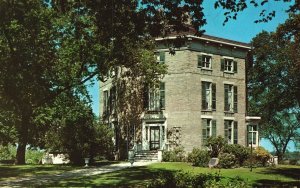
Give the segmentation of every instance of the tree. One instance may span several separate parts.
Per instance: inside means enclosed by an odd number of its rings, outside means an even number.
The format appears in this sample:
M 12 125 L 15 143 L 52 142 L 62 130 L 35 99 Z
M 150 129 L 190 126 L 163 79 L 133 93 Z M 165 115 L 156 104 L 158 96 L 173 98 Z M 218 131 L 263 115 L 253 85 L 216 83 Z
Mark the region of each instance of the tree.
M 18 145 L 16 161 L 19 165 L 25 163 L 25 149 L 27 144 L 36 145 L 34 138 L 41 132 L 35 124 L 35 119 L 41 109 L 52 103 L 57 97 L 65 92 L 72 92 L 73 94 L 87 96 L 86 90 L 83 84 L 88 80 L 96 76 L 101 80 L 106 79 L 108 72 L 115 67 L 121 65 L 127 68 L 135 66 L 136 61 L 128 61 L 130 57 L 126 53 L 127 44 L 138 44 L 162 33 L 178 32 L 187 28 L 184 23 L 191 17 L 195 28 L 199 33 L 199 27 L 205 23 L 201 9 L 201 1 L 186 1 L 182 7 L 179 2 L 171 3 L 167 1 L 158 2 L 154 1 L 143 1 L 141 6 L 135 1 L 87 1 L 77 2 L 62 0 L 53 1 L 27 0 L 18 1 L 0 0 L 0 60 L 2 64 L 0 71 L 0 91 L 1 109 L 14 115 L 13 123 L 16 134 L 16 141 Z
M 292 141 L 296 142 L 296 138 L 300 135 L 300 124 L 298 119 L 297 121 L 297 116 L 299 116 L 299 113 L 295 114 L 288 111 L 283 111 L 285 112 L 277 113 L 276 115 L 273 120 L 273 121 L 268 124 L 266 124 L 267 128 L 266 127 L 264 131 L 265 133 L 265 138 L 266 138 L 271 142 L 275 149 L 275 152 L 278 157 L 279 160 L 282 160 L 287 149 L 288 144 Z
M 39 116 L 36 117 L 35 122 L 35 126 L 46 127 L 42 133 L 42 128 L 39 129 L 40 133 L 36 138 L 36 142 L 41 148 L 46 148 L 48 152 L 59 152 L 68 154 L 70 161 L 75 164 L 82 164 L 84 157 L 92 158 L 99 155 L 104 156 L 111 157 L 113 149 L 112 136 L 110 128 L 99 123 L 94 116 L 88 102 L 70 94 L 63 94 L 56 98 L 55 103 L 51 106 L 41 109 Z
M 227 23 L 230 19 L 237 19 L 238 14 L 243 11 L 252 6 L 258 9 L 261 9 L 259 16 L 260 17 L 253 22 L 258 23 L 271 21 L 276 15 L 276 11 L 274 10 L 270 10 L 268 6 L 272 3 L 287 3 L 289 4 L 289 8 L 285 11 L 289 13 L 295 14 L 299 13 L 300 9 L 300 5 L 299 1 L 283 0 L 253 0 L 249 1 L 241 0 L 216 0 L 214 4 L 215 9 L 220 8 L 224 10 L 225 10 L 224 15 L 225 19 L 224 20 L 223 25 Z
M 25 150 L 27 144 L 36 145 L 33 140 L 40 131 L 34 123 L 35 116 L 37 116 L 39 109 L 46 106 L 62 93 L 71 90 L 75 95 L 87 96 L 87 92 L 83 84 L 87 80 L 94 75 L 88 74 L 87 65 L 102 58 L 98 44 L 92 45 L 92 36 L 90 35 L 91 29 L 89 24 L 85 24 L 85 30 L 74 30 L 74 24 L 68 25 L 70 20 L 75 15 L 70 13 L 69 17 L 61 16 L 42 1 L 35 0 L 25 1 L 6 1 L 4 0 L 0 2 L 1 7 L 0 30 L 0 56 L 1 66 L 0 70 L 1 74 L 0 96 L 1 110 L 13 115 L 13 123 L 18 145 L 16 163 L 21 164 L 25 164 Z M 88 18 L 83 18 L 78 16 L 78 18 L 82 18 L 81 22 L 87 21 Z M 89 67 L 90 70 L 94 71 L 96 70 Z M 97 52 L 100 57 L 96 56 Z
M 248 68 L 249 72 L 249 82 L 248 80 L 250 107 L 250 113 L 262 116 L 261 127 L 261 133 L 272 143 L 276 150 L 276 154 L 279 156 L 279 160 L 281 160 L 286 150 L 287 144 L 291 141 L 296 141 L 296 138 L 299 133 L 299 121 L 298 117 L 300 100 L 299 99 L 300 90 L 299 86 L 300 77 L 297 71 L 300 65 L 299 56 L 300 49 L 299 42 L 300 36 L 298 28 L 300 21 L 300 15 L 292 15 L 284 24 L 280 25 L 274 33 L 262 32 L 254 38 L 252 43 L 254 48 L 253 52 L 254 60 L 252 65 L 251 62 Z

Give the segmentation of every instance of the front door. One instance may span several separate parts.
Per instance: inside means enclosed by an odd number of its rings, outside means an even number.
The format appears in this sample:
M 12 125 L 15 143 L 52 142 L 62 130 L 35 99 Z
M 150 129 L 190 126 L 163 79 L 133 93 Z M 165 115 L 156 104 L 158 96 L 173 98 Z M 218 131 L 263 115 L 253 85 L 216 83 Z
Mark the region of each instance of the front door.
M 156 127 L 150 127 L 150 150 L 156 150 L 160 148 L 160 130 L 158 126 L 154 126 Z

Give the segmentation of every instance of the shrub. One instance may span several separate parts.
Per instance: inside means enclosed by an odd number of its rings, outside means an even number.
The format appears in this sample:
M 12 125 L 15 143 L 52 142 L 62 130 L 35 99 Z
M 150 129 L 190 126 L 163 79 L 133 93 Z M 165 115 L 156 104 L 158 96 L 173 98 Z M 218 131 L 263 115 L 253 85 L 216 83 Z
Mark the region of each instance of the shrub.
M 219 156 L 219 166 L 222 168 L 232 168 L 234 167 L 236 163 L 236 159 L 234 155 L 229 153 L 221 153 Z
M 297 165 L 297 161 L 299 160 L 296 159 L 290 159 L 289 162 L 290 165 Z
M 178 171 L 174 173 L 173 173 L 169 171 L 165 172 L 159 173 L 159 175 L 152 178 L 152 180 L 148 183 L 147 187 L 152 188 L 176 187 L 204 187 L 215 188 L 220 187 L 225 188 L 229 187 L 230 188 L 243 188 L 248 187 L 247 183 L 242 179 L 238 177 L 232 178 L 231 177 L 229 181 L 224 181 L 220 178 L 219 174 L 213 174 L 209 173 L 205 174 L 204 173 L 198 174 L 193 174 L 188 172 Z
M 220 136 L 217 137 L 211 137 L 207 139 L 207 141 L 206 145 L 210 150 L 210 157 L 218 157 L 221 152 L 223 149 L 226 144 L 227 146 L 227 140 Z
M 210 180 L 205 183 L 204 187 L 215 188 L 245 188 L 250 187 L 247 183 L 247 182 L 242 179 L 238 176 L 234 178 L 230 178 L 230 181 L 219 181 L 215 179 Z
M 234 155 L 236 159 L 236 164 L 240 165 L 238 166 L 243 166 L 245 161 L 250 158 L 250 148 L 248 148 L 238 144 L 229 144 L 231 145 L 226 145 L 223 150 L 224 153 L 229 153 Z
M 181 162 L 185 161 L 185 153 L 183 147 L 177 147 L 175 148 L 171 151 L 164 151 L 162 156 L 162 160 L 166 162 Z
M 28 149 L 26 150 L 25 159 L 27 164 L 38 164 L 42 161 L 41 160 L 45 153 L 44 151 L 37 149 Z
M 208 151 L 199 149 L 200 148 L 193 148 L 192 152 L 188 154 L 188 162 L 191 162 L 193 166 L 196 166 L 207 167 L 208 164 L 210 159 L 210 156 Z
M 262 165 L 262 166 L 266 166 L 271 157 L 270 153 L 262 147 L 257 147 L 254 151 L 255 158 L 255 162 Z

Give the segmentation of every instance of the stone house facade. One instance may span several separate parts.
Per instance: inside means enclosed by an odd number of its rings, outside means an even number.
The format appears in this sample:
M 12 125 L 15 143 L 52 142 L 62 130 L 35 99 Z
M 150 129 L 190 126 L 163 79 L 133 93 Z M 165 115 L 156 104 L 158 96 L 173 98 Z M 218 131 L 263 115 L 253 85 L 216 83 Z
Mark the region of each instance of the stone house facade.
M 248 125 L 252 118 L 246 118 L 246 57 L 251 48 L 249 44 L 206 35 L 199 37 L 191 35 L 186 35 L 184 43 L 180 48 L 175 48 L 175 55 L 169 53 L 170 46 L 165 42 L 166 38 L 158 38 L 156 55 L 158 63 L 165 63 L 168 67 L 168 72 L 161 81 L 160 87 L 147 93 L 147 109 L 141 116 L 141 122 L 139 128 L 141 132 L 134 140 L 134 146 L 140 150 L 164 150 L 179 146 L 183 146 L 185 151 L 189 152 L 195 147 L 204 147 L 205 142 L 208 137 L 220 135 L 228 140 L 228 143 L 245 145 L 249 144 L 249 132 Z M 103 116 L 104 109 L 110 94 L 106 88 L 111 88 L 111 82 L 100 83 L 100 116 Z M 254 146 L 258 145 L 258 137 L 257 126 L 253 125 L 251 131 L 251 139 Z M 167 37 L 168 41 L 176 38 L 174 37 Z

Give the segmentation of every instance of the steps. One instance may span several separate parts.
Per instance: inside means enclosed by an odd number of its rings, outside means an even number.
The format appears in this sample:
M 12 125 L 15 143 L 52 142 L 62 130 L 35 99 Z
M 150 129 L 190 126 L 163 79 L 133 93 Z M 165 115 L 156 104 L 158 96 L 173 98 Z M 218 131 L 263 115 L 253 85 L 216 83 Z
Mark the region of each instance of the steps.
M 137 151 L 135 154 L 135 161 L 158 161 L 158 152 L 155 150 L 143 150 L 141 151 Z

